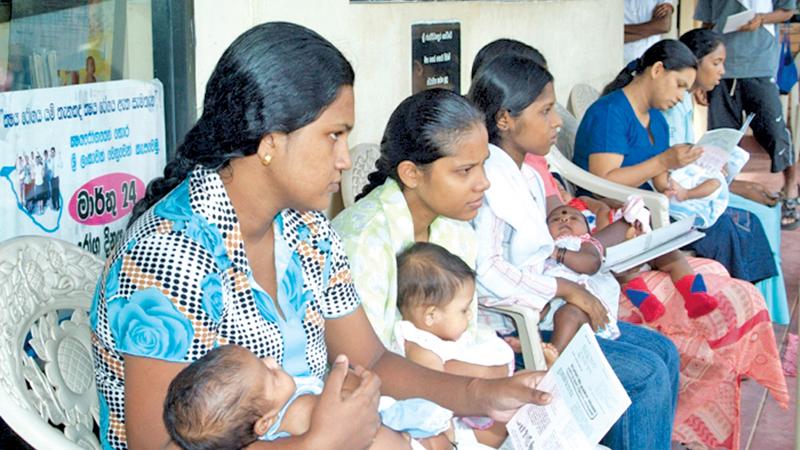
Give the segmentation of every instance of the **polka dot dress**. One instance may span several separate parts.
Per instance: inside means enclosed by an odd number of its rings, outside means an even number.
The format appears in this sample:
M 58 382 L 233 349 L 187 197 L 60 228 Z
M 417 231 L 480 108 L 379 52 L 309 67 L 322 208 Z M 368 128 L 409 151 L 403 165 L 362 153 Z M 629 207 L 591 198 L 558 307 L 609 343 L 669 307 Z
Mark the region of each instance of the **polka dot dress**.
M 284 210 L 276 220 L 280 225 L 280 237 L 288 246 L 299 266 L 302 279 L 291 278 L 293 290 L 306 299 L 300 312 L 303 333 L 305 345 L 292 344 L 304 355 L 285 355 L 286 347 L 279 325 L 268 317 L 255 300 L 249 277 L 252 273 L 244 248 L 238 221 L 223 185 L 216 172 L 199 167 L 186 180 L 134 223 L 108 261 L 95 293 L 91 314 L 93 352 L 100 407 L 101 440 L 112 449 L 126 449 L 124 398 L 125 379 L 124 354 L 190 364 L 216 346 L 233 343 L 246 347 L 262 358 L 270 356 L 282 364 L 287 357 L 300 358 L 311 375 L 322 377 L 326 369 L 325 320 L 347 315 L 357 309 L 360 302 L 351 279 L 349 265 L 338 237 L 321 213 Z

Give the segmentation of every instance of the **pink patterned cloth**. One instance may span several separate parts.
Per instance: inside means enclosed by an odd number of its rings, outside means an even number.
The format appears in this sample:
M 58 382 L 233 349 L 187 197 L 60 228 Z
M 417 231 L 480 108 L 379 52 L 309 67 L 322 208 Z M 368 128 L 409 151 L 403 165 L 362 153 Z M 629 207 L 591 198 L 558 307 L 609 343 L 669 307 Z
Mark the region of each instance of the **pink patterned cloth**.
M 717 448 L 738 449 L 740 430 L 740 382 L 742 377 L 752 378 L 770 391 L 773 398 L 784 408 L 788 407 L 789 396 L 770 319 L 763 298 L 752 284 L 731 278 L 722 265 L 712 260 L 689 257 L 689 262 L 696 272 L 703 275 L 709 292 L 719 300 L 720 306 L 708 315 L 690 320 L 683 305 L 683 299 L 675 288 L 668 274 L 656 271 L 647 272 L 642 275 L 649 288 L 665 304 L 666 313 L 655 321 L 646 324 L 668 337 L 675 343 L 681 356 L 679 397 L 672 439 L 686 444 L 690 449 Z M 642 324 L 642 319 L 637 310 L 623 293 L 620 300 L 619 319 Z

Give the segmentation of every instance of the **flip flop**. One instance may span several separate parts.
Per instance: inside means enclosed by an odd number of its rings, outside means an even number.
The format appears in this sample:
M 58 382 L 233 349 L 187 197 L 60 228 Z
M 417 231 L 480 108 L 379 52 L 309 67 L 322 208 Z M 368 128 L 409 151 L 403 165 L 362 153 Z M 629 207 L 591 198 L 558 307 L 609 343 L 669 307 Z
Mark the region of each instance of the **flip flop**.
M 800 204 L 800 197 L 796 197 L 783 199 L 781 206 L 781 229 L 788 231 L 794 230 L 800 227 L 800 213 L 797 209 Z M 783 222 L 787 219 L 791 219 L 789 222 Z

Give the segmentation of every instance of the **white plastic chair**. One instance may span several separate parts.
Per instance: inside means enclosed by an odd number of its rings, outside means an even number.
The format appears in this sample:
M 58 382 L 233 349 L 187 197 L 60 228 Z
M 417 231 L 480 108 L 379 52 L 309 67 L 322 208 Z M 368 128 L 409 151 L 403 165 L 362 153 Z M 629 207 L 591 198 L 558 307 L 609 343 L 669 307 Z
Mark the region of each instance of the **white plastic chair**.
M 661 193 L 634 188 L 606 180 L 578 167 L 560 151 L 559 147 L 553 146 L 547 158 L 551 170 L 558 173 L 568 182 L 601 196 L 623 202 L 632 194 L 641 196 L 651 213 L 653 229 L 669 225 L 669 199 Z M 577 121 L 563 108 L 556 108 L 565 124 L 559 132 L 559 143 L 565 142 L 570 150 L 574 148 L 577 127 L 567 126 Z M 567 188 L 572 192 L 571 187 Z
M 530 308 L 517 305 L 497 305 L 490 307 L 486 307 L 481 304 L 480 308 L 486 311 L 503 314 L 508 317 L 513 321 L 519 337 L 522 353 L 525 368 L 531 370 L 545 370 L 547 367 L 543 354 L 541 337 L 539 333 L 538 326 L 540 319 L 539 311 Z
M 11 239 L 0 243 L 0 416 L 22 438 L 36 449 L 101 449 L 94 431 L 97 427 L 99 411 L 93 367 L 90 324 L 87 316 L 96 283 L 103 264 L 98 258 L 70 243 L 48 237 L 26 236 Z
M 355 203 L 355 198 L 367 183 L 367 176 L 375 170 L 375 164 L 380 156 L 380 148 L 379 144 L 365 143 L 354 146 L 350 151 L 350 155 L 352 163 L 352 168 L 342 173 L 341 187 L 342 189 L 342 198 L 345 209 Z
M 511 318 L 514 322 L 519 334 L 526 368 L 542 370 L 546 368 L 544 357 L 541 348 L 541 342 L 538 330 L 539 315 L 537 311 L 515 305 L 486 308 L 480 307 L 487 310 L 493 310 Z M 345 207 L 352 205 L 355 197 L 367 183 L 367 177 L 375 168 L 375 161 L 380 157 L 380 148 L 378 144 L 368 143 L 363 143 L 351 148 L 352 169 L 343 173 L 342 178 L 342 196 Z
M 588 108 L 600 97 L 600 92 L 593 87 L 587 84 L 581 83 L 574 85 L 569 95 L 567 107 L 578 121 L 582 120 L 583 116 Z

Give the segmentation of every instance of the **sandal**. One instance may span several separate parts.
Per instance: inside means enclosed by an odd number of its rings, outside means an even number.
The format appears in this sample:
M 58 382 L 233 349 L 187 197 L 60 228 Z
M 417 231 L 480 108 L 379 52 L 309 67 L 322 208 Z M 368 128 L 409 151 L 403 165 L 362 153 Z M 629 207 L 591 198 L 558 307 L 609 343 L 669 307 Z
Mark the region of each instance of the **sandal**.
M 797 209 L 800 204 L 800 197 L 796 197 L 792 198 L 786 198 L 782 201 L 781 208 L 781 229 L 789 231 L 798 228 L 800 225 L 800 213 Z

